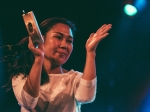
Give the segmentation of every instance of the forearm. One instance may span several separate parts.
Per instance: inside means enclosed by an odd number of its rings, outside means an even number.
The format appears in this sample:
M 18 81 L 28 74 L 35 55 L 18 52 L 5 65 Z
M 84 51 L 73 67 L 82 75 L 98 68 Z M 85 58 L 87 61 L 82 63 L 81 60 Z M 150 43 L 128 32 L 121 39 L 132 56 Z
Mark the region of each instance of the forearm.
M 93 102 L 96 96 L 96 86 L 97 82 L 96 84 L 97 80 L 96 78 L 92 80 L 88 81 L 81 78 L 80 81 L 80 83 L 75 94 L 75 97 L 77 101 L 84 103 L 88 103 Z
M 84 69 L 82 78 L 86 80 L 91 80 L 95 78 L 96 76 L 96 71 L 95 58 L 96 55 L 95 52 L 87 52 L 86 55 L 86 60 Z
M 84 69 L 83 76 L 82 78 L 86 80 L 91 80 L 95 78 L 96 76 L 96 71 L 95 58 L 95 54 L 98 43 L 109 34 L 108 32 L 111 28 L 112 25 L 110 24 L 106 25 L 108 24 L 105 24 L 97 30 L 96 33 L 91 33 L 91 34 L 86 43 L 86 52 L 87 50 L 86 59 L 85 67 Z
M 43 59 L 35 59 L 35 60 L 30 71 L 29 75 L 25 84 L 23 88 L 28 94 L 35 98 L 38 97 L 39 93 L 40 85 L 41 77 L 41 73 L 42 69 Z

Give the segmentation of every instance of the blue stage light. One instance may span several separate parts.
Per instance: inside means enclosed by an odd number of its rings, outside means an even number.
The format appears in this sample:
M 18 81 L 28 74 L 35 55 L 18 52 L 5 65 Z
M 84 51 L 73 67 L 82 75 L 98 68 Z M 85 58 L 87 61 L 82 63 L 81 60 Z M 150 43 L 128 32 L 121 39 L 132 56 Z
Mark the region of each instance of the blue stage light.
M 136 0 L 134 4 L 134 6 L 139 10 L 137 11 L 141 10 L 140 11 L 144 9 L 142 8 L 145 8 L 147 4 L 147 1 L 145 0 Z

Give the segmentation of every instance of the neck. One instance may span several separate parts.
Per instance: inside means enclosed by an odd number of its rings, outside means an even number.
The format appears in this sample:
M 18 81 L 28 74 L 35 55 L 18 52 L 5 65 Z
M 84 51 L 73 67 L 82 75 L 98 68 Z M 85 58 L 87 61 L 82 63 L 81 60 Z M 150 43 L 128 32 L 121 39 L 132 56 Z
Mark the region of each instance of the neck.
M 63 73 L 62 66 L 61 65 L 57 65 L 53 64 L 53 62 L 45 58 L 44 61 L 43 65 L 44 63 L 44 68 L 48 74 L 62 74 Z

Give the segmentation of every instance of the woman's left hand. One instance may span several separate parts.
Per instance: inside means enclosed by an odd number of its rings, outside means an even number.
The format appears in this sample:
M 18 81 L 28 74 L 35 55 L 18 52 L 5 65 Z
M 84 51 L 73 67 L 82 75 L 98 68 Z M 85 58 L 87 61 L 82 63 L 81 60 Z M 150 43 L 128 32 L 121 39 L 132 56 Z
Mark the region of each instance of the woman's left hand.
M 86 48 L 87 52 L 95 52 L 96 50 L 96 48 L 99 42 L 109 34 L 108 31 L 111 29 L 112 25 L 110 24 L 105 24 L 99 28 L 96 33 L 91 33 L 90 37 L 89 38 L 86 43 Z

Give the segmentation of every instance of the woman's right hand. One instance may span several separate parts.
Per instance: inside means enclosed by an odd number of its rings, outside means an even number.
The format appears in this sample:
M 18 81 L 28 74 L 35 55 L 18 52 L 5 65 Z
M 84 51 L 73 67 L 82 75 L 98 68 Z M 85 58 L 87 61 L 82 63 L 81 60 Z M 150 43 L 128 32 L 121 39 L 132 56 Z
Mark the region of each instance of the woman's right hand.
M 35 49 L 35 47 L 30 37 L 29 36 L 29 40 L 28 47 L 31 51 L 33 54 L 35 58 L 34 62 L 29 73 L 29 75 L 25 84 L 24 87 L 23 87 L 26 92 L 31 96 L 35 98 L 37 98 L 39 95 L 40 88 L 41 76 L 42 68 L 44 57 L 44 46 L 43 44 L 39 44 L 37 49 L 36 47 Z
M 31 51 L 33 54 L 35 58 L 35 60 L 38 59 L 42 59 L 43 61 L 44 57 L 44 50 L 45 52 L 44 45 L 42 44 L 38 44 L 38 48 L 35 48 L 35 47 L 31 39 L 31 37 L 29 37 L 29 40 L 28 47 Z

